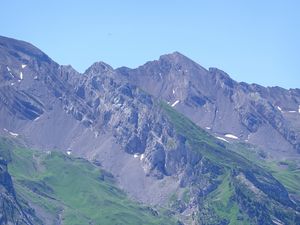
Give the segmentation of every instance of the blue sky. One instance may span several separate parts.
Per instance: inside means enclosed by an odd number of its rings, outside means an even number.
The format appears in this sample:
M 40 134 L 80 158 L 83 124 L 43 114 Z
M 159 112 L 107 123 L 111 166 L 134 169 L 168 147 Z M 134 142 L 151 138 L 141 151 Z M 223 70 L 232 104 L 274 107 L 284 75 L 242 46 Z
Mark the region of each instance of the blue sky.
M 198 0 L 153 0 L 149 1 L 133 0 L 84 0 L 53 0 L 49 1 L 33 0 L 20 1 L 14 0 L 1 0 L 0 35 L 21 39 L 32 43 L 44 51 L 53 59 L 61 64 L 70 64 L 79 71 L 83 73 L 94 61 L 103 61 L 115 67 L 126 66 L 133 68 L 143 64 L 147 61 L 156 59 L 161 55 L 175 51 L 179 51 L 206 68 L 211 67 L 217 67 L 223 70 L 236 80 L 260 84 L 266 86 L 281 86 L 287 88 L 300 88 L 300 75 L 299 71 L 300 59 L 300 1 L 280 0 L 249 1 L 227 0 L 204 1 Z

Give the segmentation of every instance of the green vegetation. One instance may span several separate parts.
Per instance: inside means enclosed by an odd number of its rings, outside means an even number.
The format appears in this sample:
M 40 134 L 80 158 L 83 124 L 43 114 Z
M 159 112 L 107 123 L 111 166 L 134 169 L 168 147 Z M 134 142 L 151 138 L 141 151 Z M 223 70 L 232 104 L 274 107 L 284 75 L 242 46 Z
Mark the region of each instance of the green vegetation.
M 256 149 L 252 146 L 248 146 L 242 143 L 234 144 L 231 149 L 249 159 L 254 163 L 262 167 L 268 171 L 279 181 L 284 185 L 291 194 L 296 195 L 296 198 L 300 200 L 300 166 L 299 168 L 300 162 L 298 161 L 287 160 L 283 161 L 269 161 L 261 157 L 261 150 Z
M 42 220 L 48 220 L 50 224 L 60 220 L 65 224 L 176 224 L 175 220 L 166 217 L 173 214 L 180 216 L 183 211 L 191 204 L 200 210 L 187 215 L 184 221 L 199 221 L 203 224 L 272 224 L 272 220 L 278 220 L 286 224 L 294 224 L 300 219 L 297 212 L 299 205 L 291 201 L 288 193 L 300 197 L 299 178 L 299 163 L 291 161 L 275 162 L 266 162 L 259 150 L 249 151 L 250 146 L 242 144 L 226 145 L 207 133 L 168 105 L 161 102 L 162 108 L 178 133 L 186 138 L 186 144 L 200 161 L 193 164 L 192 184 L 186 186 L 177 193 L 173 193 L 168 202 L 170 209 L 158 212 L 150 208 L 138 204 L 128 199 L 125 193 L 116 187 L 112 176 L 98 167 L 85 160 L 68 156 L 62 153 L 54 152 L 43 153 L 23 148 L 15 147 L 10 140 L 0 140 L 0 156 L 6 158 L 9 163 L 9 171 L 13 178 L 16 191 L 19 198 L 25 200 L 42 214 Z M 168 140 L 168 148 L 173 148 L 177 144 L 172 140 Z M 201 189 L 203 187 L 213 187 L 209 190 Z
M 229 174 L 225 174 L 222 178 L 222 182 L 221 183 L 216 190 L 209 194 L 208 198 L 206 200 L 209 205 L 214 211 L 218 216 L 220 218 L 224 220 L 230 221 L 229 224 L 231 225 L 242 224 L 244 225 L 249 224 L 248 218 L 246 214 L 241 212 L 240 212 L 238 204 L 234 201 L 234 189 L 231 183 Z
M 174 125 L 178 133 L 182 135 L 187 138 L 188 144 L 190 145 L 191 149 L 199 152 L 208 159 L 218 165 L 224 167 L 228 169 L 245 169 L 245 168 L 262 172 L 264 172 L 263 170 L 239 154 L 226 148 L 220 141 L 203 130 L 183 115 L 179 113 L 167 104 L 162 102 L 161 105 L 163 109 Z
M 285 161 L 283 162 L 277 162 L 265 163 L 265 168 L 269 170 L 275 178 L 279 180 L 287 189 L 292 194 L 296 195 L 299 200 L 300 200 L 300 168 L 296 166 L 300 164 L 293 161 Z
M 276 220 L 280 219 L 284 224 L 293 224 L 300 219 L 295 205 L 289 198 L 288 193 L 282 185 L 274 178 L 276 178 L 286 185 L 287 189 L 296 193 L 299 185 L 295 179 L 299 178 L 296 174 L 300 171 L 295 166 L 289 169 L 289 176 L 285 177 L 285 171 L 271 170 L 263 164 L 252 162 L 253 158 L 246 154 L 242 155 L 239 151 L 231 150 L 232 146 L 221 142 L 197 126 L 183 115 L 177 112 L 167 104 L 162 102 L 161 106 L 163 110 L 176 129 L 177 133 L 185 137 L 191 150 L 196 152 L 202 156 L 201 166 L 203 162 L 208 162 L 206 166 L 213 168 L 218 167 L 215 171 L 218 176 L 209 178 L 209 182 L 216 184 L 216 189 L 206 194 L 200 198 L 199 205 L 199 219 L 201 223 L 208 224 L 273 224 L 272 220 Z M 193 167 L 202 168 L 198 165 Z
M 151 208 L 140 205 L 128 199 L 126 195 L 122 191 L 115 187 L 113 179 L 107 172 L 103 171 L 96 166 L 85 160 L 71 157 L 59 152 L 50 152 L 46 153 L 36 152 L 28 149 L 9 146 L 9 141 L 1 141 L 0 152 L 9 162 L 9 172 L 13 178 L 16 191 L 19 197 L 31 203 L 37 209 L 43 212 L 44 220 L 48 219 L 53 221 L 55 219 L 61 220 L 65 224 L 79 225 L 88 224 L 176 224 L 173 220 L 167 218 Z
M 191 197 L 189 189 L 186 189 L 183 193 L 182 198 L 183 202 L 187 204 L 188 203 L 189 203 Z

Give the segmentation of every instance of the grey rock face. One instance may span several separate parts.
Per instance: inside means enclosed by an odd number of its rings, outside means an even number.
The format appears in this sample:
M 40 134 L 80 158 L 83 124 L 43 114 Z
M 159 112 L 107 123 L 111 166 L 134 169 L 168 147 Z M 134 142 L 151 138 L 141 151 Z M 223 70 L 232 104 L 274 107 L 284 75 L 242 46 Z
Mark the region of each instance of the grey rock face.
M 294 122 L 298 120 L 300 113 L 289 112 L 300 105 L 299 90 L 286 90 L 278 88 L 264 88 L 257 85 L 250 85 L 233 81 L 227 74 L 217 69 L 212 69 L 208 71 L 179 53 L 161 56 L 158 61 L 150 62 L 136 69 L 120 68 L 115 70 L 103 62 L 96 62 L 81 75 L 70 66 L 60 66 L 39 50 L 27 43 L 0 37 L 0 134 L 21 140 L 28 145 L 45 150 L 61 150 L 96 162 L 114 175 L 123 189 L 133 197 L 143 202 L 158 205 L 166 205 L 173 193 L 189 189 L 192 197 L 188 200 L 177 205 L 180 213 L 187 211 L 198 212 L 204 196 L 216 189 L 220 182 L 217 177 L 225 174 L 225 167 L 208 159 L 198 151 L 194 151 L 187 140 L 188 134 L 178 132 L 168 116 L 162 110 L 161 99 L 187 116 L 196 123 L 216 135 L 231 135 L 243 141 L 247 141 L 269 149 L 272 155 L 289 156 L 295 154 L 299 147 L 299 124 Z M 269 189 L 263 185 L 274 185 L 260 182 L 241 170 L 242 177 L 248 186 L 252 187 L 254 182 L 262 190 Z M 274 193 L 282 193 L 279 200 L 270 194 L 271 198 L 290 205 L 290 200 L 284 188 L 275 184 Z M 213 147 L 204 142 L 197 142 L 197 148 L 204 151 L 213 152 L 218 148 L 227 152 L 224 145 L 220 143 Z M 233 176 L 240 178 L 238 173 Z M 270 181 L 275 181 L 271 176 Z
M 20 205 L 17 199 L 11 177 L 7 170 L 7 162 L 0 155 L 0 203 L 1 201 L 0 208 L 0 224 L 24 224 L 29 225 L 34 224 L 34 221 L 31 214 L 35 215 L 33 211 L 29 212 L 25 212 L 25 211 Z
M 266 88 L 255 84 L 238 83 L 233 80 L 224 72 L 215 68 L 211 68 L 207 70 L 191 60 L 177 52 L 162 56 L 156 61 L 149 62 L 135 69 L 124 68 L 120 68 L 116 70 L 120 77 L 148 92 L 156 98 L 161 98 L 187 116 L 198 125 L 215 135 L 233 141 L 225 136 L 229 134 L 236 136 L 239 140 L 248 142 L 259 146 L 267 151 L 270 157 L 289 157 L 298 155 L 300 151 L 299 147 L 300 139 L 299 126 L 300 114 L 298 109 L 300 104 L 300 98 L 299 89 L 293 89 L 287 90 L 277 87 Z M 267 130 L 272 132 L 263 132 Z
M 121 77 L 109 66 L 102 62 L 93 64 L 84 74 L 80 74 L 69 66 L 59 66 L 44 54 L 29 44 L 11 39 L 1 38 L 0 43 L 2 43 L 0 50 L 2 57 L 0 64 L 2 74 L 13 73 L 13 77 L 2 76 L 0 92 L 1 99 L 0 120 L 2 134 L 14 137 L 20 137 L 33 146 L 47 150 L 58 149 L 62 150 L 71 149 L 72 153 L 93 160 L 97 160 L 117 176 L 130 173 L 134 170 L 140 171 L 137 175 L 138 182 L 144 185 L 146 179 L 155 181 L 166 176 L 180 176 L 187 166 L 187 160 L 191 151 L 186 145 L 186 140 L 175 132 L 173 127 L 161 111 L 160 103 L 151 96 L 134 85 L 127 82 Z M 121 179 L 120 182 L 127 191 L 136 191 L 136 187 Z M 139 198 L 152 198 L 155 188 L 142 196 L 135 196 Z M 163 200 L 156 198 L 158 203 Z M 169 194 L 166 189 L 165 197 Z M 15 75 L 22 73 L 22 77 Z M 29 50 L 34 49 L 32 54 Z

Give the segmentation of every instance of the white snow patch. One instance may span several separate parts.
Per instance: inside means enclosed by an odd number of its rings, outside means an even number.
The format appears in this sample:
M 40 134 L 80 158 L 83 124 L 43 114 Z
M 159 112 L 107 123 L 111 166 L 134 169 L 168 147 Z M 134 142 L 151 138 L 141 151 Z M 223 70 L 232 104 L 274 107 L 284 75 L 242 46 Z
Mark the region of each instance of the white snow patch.
M 25 64 L 23 64 L 21 66 L 23 70 L 27 65 Z
M 8 66 L 6 67 L 8 72 L 12 71 L 11 70 Z
M 23 78 L 23 74 L 24 73 L 20 72 L 20 77 L 21 81 Z
M 175 90 L 173 88 L 172 93 L 175 94 Z
M 284 223 L 278 219 L 276 218 L 271 221 L 277 225 L 284 225 Z
M 300 106 L 299 104 L 298 111 L 300 114 Z
M 282 111 L 281 107 L 277 106 L 277 109 L 280 111 Z
M 72 151 L 70 150 L 68 150 L 67 153 L 67 155 L 71 155 Z
M 134 158 L 138 158 L 139 156 L 140 155 L 136 153 L 132 156 L 134 156 Z
M 233 139 L 240 139 L 238 137 L 232 134 L 225 134 L 225 137 Z
M 18 82 L 21 82 L 21 80 L 18 80 Z
M 8 73 L 14 78 L 13 74 L 10 72 Z
M 208 130 L 210 130 L 212 128 L 210 127 L 204 127 Z
M 162 81 L 162 73 L 159 73 L 160 78 Z
M 225 139 L 226 138 L 219 137 L 217 136 L 216 138 L 218 139 L 226 142 L 228 143 L 230 142 Z
M 34 76 L 34 80 L 37 80 L 38 78 L 38 76 Z
M 13 84 L 15 83 L 11 83 L 11 86 L 15 85 Z
M 140 160 L 142 161 L 145 157 L 145 155 L 143 154 L 140 155 Z
M 33 120 L 36 121 L 40 119 L 40 117 L 38 117 Z
M 9 134 L 15 137 L 19 136 L 19 134 L 18 133 L 10 132 L 9 133 Z
M 296 111 L 287 111 L 290 113 L 296 113 Z
M 170 106 L 174 107 L 181 101 L 177 100 Z
M 7 132 L 9 131 L 5 128 L 2 129 Z

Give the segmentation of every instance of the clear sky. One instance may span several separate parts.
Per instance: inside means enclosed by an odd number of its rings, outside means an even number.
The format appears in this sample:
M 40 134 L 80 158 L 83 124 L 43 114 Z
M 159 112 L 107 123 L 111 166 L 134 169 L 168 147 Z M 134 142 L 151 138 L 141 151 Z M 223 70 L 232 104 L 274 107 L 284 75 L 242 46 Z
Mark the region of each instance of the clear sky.
M 70 64 L 81 73 L 96 61 L 103 61 L 115 67 L 126 66 L 133 68 L 143 64 L 147 61 L 156 59 L 163 54 L 178 51 L 187 56 L 206 68 L 211 67 L 217 67 L 223 70 L 236 80 L 260 84 L 266 86 L 281 86 L 287 88 L 300 88 L 300 1 L 296 0 L 215 0 L 211 1 L 191 0 L 84 0 L 53 0 L 49 1 L 35 0 L 1 0 L 0 27 L 0 35 L 7 36 L 27 41 L 37 46 L 60 64 Z

